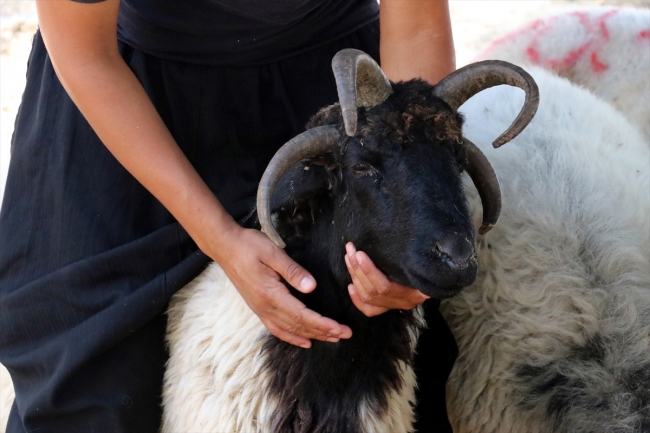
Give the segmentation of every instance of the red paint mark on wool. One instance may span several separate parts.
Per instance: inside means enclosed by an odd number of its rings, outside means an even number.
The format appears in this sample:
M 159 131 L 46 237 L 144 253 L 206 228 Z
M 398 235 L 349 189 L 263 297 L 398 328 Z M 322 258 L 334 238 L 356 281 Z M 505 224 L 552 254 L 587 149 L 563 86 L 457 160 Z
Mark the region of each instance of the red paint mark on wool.
M 530 46 L 526 49 L 526 53 L 531 61 L 535 64 L 539 64 L 540 60 L 540 56 L 538 51 L 537 50 L 534 46 Z
M 596 18 L 586 12 L 576 11 L 566 15 L 577 18 L 579 25 L 586 33 L 586 37 L 582 39 L 583 43 L 560 58 L 547 58 L 540 52 L 539 45 L 540 40 L 543 40 L 546 33 L 552 30 L 561 16 L 556 16 L 546 20 L 535 20 L 530 24 L 503 37 L 494 42 L 484 53 L 489 52 L 497 46 L 510 41 L 525 34 L 532 34 L 532 38 L 525 49 L 525 53 L 530 62 L 549 68 L 566 70 L 573 68 L 581 58 L 589 56 L 592 72 L 602 72 L 608 69 L 608 65 L 599 57 L 600 50 L 610 41 L 610 34 L 607 25 L 607 20 L 618 13 L 618 9 L 613 9 Z M 637 39 L 650 38 L 650 29 L 638 34 Z
M 601 29 L 601 34 L 603 37 L 604 43 L 609 42 L 610 38 L 609 32 L 604 19 L 602 19 L 599 21 L 600 31 Z
M 580 21 L 581 25 L 587 29 L 588 33 L 593 33 L 591 29 L 592 27 L 591 22 L 587 14 L 588 13 L 582 12 L 577 11 L 575 12 L 570 13 L 570 15 L 578 17 L 579 21 Z
M 608 69 L 608 66 L 599 60 L 597 52 L 592 52 L 590 60 L 591 60 L 591 69 L 595 72 L 602 72 Z
M 601 39 L 596 47 L 591 54 L 590 59 L 592 72 L 593 71 L 597 73 L 602 72 L 608 69 L 608 67 L 604 62 L 599 59 L 599 53 L 606 43 L 607 44 L 610 40 L 610 36 L 606 21 L 610 18 L 615 15 L 619 12 L 616 8 L 606 13 L 597 20 L 599 26 Z
M 504 43 L 512 40 L 516 38 L 525 33 L 531 32 L 537 30 L 539 26 L 543 24 L 543 19 L 536 19 L 531 23 L 501 37 L 492 42 L 483 52 L 482 56 L 493 50 L 498 46 Z
M 558 60 L 554 59 L 550 59 L 545 62 L 546 65 L 551 68 L 559 68 L 557 67 L 568 68 L 573 67 L 576 63 L 584 54 L 591 45 L 593 41 L 589 40 L 580 46 L 575 50 L 570 51 L 566 56 Z
M 610 35 L 607 27 L 606 22 L 609 18 L 617 14 L 620 11 L 616 9 L 610 11 L 606 13 L 598 19 L 598 23 L 600 28 L 601 35 L 603 38 L 603 43 L 607 43 L 610 39 Z

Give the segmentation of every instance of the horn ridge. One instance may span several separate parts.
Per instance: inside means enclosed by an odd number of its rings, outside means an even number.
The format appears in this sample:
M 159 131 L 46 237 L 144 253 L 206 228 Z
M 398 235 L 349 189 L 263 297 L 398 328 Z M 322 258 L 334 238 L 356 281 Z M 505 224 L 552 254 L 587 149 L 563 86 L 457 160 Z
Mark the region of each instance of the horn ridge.
M 515 138 L 530 122 L 536 113 L 539 103 L 539 90 L 532 76 L 520 67 L 504 61 L 496 60 L 487 60 L 468 65 L 455 71 L 437 84 L 434 88 L 434 95 L 439 97 L 449 104 L 451 108 L 455 111 L 470 98 L 481 91 L 494 86 L 505 84 L 521 88 L 526 94 L 524 104 L 520 112 L 508 129 L 493 142 L 493 146 L 497 148 Z
M 357 107 L 370 107 L 378 105 L 387 99 L 392 92 L 392 86 L 379 66 L 368 54 L 356 49 L 345 49 L 338 52 L 332 60 L 332 67 L 337 85 L 338 94 L 347 135 L 352 137 L 356 135 L 358 118 Z
M 298 135 L 286 143 L 278 150 L 269 163 L 260 181 L 257 193 L 257 212 L 262 231 L 277 245 L 281 248 L 285 248 L 285 244 L 273 225 L 271 217 L 271 201 L 274 190 L 283 173 L 293 165 L 309 157 L 332 151 L 338 148 L 339 133 L 336 127 L 332 125 L 325 125 L 312 128 Z
M 468 162 L 466 171 L 472 180 L 478 192 L 481 199 L 483 210 L 483 219 L 482 224 L 478 231 L 482 236 L 492 229 L 499 219 L 502 205 L 502 199 L 500 187 L 498 179 L 494 170 L 487 158 L 476 145 L 466 138 L 462 138 L 466 146 Z

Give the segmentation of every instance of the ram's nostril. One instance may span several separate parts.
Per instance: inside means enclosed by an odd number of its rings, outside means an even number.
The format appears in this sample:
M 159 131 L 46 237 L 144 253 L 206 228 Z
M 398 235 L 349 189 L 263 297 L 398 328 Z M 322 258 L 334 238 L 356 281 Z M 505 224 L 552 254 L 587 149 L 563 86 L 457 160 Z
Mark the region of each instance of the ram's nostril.
M 474 249 L 471 241 L 463 237 L 449 236 L 444 239 L 434 242 L 431 249 L 438 255 L 442 256 L 450 260 L 456 265 L 462 265 L 467 263 L 474 255 Z

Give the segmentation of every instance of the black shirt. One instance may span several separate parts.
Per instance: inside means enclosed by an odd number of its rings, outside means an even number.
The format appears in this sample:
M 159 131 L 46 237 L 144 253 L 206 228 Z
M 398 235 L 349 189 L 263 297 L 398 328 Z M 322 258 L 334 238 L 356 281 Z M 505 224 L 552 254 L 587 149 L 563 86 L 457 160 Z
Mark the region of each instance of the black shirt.
M 158 57 L 201 64 L 234 65 L 244 65 L 264 63 L 299 53 L 339 38 L 378 18 L 378 2 L 374 0 L 122 0 L 118 20 L 118 39 L 140 50 Z M 73 0 L 86 3 L 95 3 L 103 0 Z

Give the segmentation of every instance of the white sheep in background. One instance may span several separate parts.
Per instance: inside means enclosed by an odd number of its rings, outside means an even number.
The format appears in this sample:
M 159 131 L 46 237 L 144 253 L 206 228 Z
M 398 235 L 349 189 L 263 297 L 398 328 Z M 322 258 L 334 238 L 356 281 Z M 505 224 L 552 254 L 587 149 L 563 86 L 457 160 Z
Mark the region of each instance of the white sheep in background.
M 538 68 L 529 68 L 540 88 L 540 109 L 524 133 L 498 151 L 485 144 L 513 119 L 523 99 L 517 92 L 502 86 L 485 91 L 468 101 L 459 111 L 466 113 L 465 135 L 480 146 L 492 163 L 502 186 L 504 202 L 500 220 L 493 231 L 477 240 L 479 275 L 475 283 L 441 305 L 444 314 L 457 340 L 460 354 L 448 383 L 448 410 L 456 433 L 641 433 L 650 431 L 650 150 L 643 135 L 615 109 L 581 88 Z M 472 185 L 467 184 L 473 210 L 480 216 L 480 206 Z
M 646 140 L 650 146 L 650 9 L 608 8 L 603 7 L 578 10 L 533 21 L 495 41 L 473 60 L 500 59 L 519 65 L 532 64 L 551 70 L 579 85 L 587 88 L 622 112 L 627 118 L 644 132 Z

